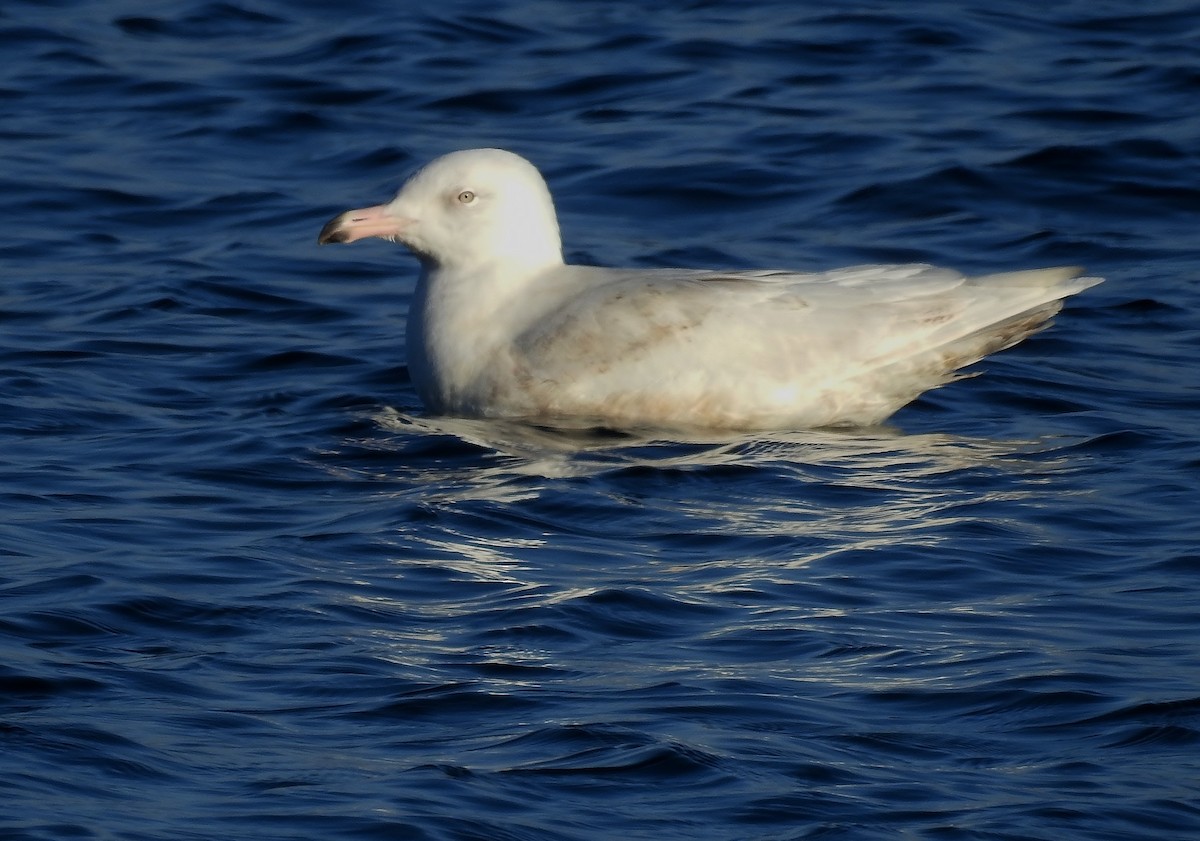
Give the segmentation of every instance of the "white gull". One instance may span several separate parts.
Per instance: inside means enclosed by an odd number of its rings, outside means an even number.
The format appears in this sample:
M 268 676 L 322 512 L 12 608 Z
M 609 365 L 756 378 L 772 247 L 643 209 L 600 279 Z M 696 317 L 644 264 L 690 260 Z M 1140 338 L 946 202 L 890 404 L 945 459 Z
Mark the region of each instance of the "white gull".
M 1069 267 L 973 276 L 923 264 L 858 266 L 823 272 L 618 269 L 564 264 L 555 209 L 546 183 L 533 165 L 510 151 L 478 148 L 444 155 L 412 175 L 391 203 L 342 213 L 323 227 L 317 242 L 349 242 L 373 236 L 405 244 L 422 265 L 407 321 L 408 368 L 417 391 L 429 412 L 466 417 L 509 418 L 552 424 L 596 423 L 621 428 L 766 430 L 877 424 L 925 391 L 956 379 L 955 370 L 1015 344 L 1046 325 L 1066 298 L 1102 281 Z

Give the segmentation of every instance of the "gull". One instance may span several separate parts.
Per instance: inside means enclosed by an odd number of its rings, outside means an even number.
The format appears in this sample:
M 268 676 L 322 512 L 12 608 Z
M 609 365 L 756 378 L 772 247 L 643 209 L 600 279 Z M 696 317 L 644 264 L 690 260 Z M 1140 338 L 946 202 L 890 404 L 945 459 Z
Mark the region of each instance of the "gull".
M 408 313 L 406 335 L 409 375 L 429 412 L 457 417 L 517 419 L 544 425 L 600 425 L 618 429 L 771 430 L 877 425 L 922 393 L 960 378 L 955 372 L 1046 327 L 1065 299 L 1102 281 L 1071 266 L 973 276 L 925 264 L 867 265 L 818 272 L 616 268 L 565 264 L 553 199 L 539 170 L 521 156 L 499 149 L 471 149 L 440 156 L 413 174 L 390 203 L 344 212 L 323 226 L 318 243 L 347 243 L 373 236 L 405 245 L 418 259 L 421 270 Z

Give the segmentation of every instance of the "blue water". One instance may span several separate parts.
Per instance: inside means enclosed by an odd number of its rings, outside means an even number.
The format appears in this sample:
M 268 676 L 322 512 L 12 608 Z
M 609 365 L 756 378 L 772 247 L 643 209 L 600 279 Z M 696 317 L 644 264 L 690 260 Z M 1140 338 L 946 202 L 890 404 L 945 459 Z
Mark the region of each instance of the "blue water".
M 1200 237 L 1200 7 L 1189 1 L 718 3 L 447 1 L 426 5 L 364 2 L 5 0 L 0 18 L 0 830 L 3 840 L 551 839 L 1186 839 L 1200 837 Z M 386 242 L 317 249 L 316 232 L 333 213 L 385 200 L 414 166 L 454 148 L 509 147 L 539 164 L 557 195 L 569 259 L 610 265 L 827 268 L 859 262 L 923 260 L 977 272 L 1078 262 L 1110 280 L 1070 302 L 1054 328 L 978 367 L 984 373 L 923 397 L 879 429 L 672 442 L 433 418 L 423 413 L 404 369 L 403 322 L 417 264 Z

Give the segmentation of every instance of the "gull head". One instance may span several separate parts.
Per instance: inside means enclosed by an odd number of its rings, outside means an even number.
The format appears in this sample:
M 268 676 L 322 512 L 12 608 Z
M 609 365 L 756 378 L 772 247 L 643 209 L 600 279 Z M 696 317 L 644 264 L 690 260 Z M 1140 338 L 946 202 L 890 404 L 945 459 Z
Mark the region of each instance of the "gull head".
M 551 196 L 542 176 L 532 164 L 516 154 L 498 149 L 477 149 L 454 152 L 436 159 L 412 175 L 392 201 L 386 204 L 346 211 L 328 222 L 319 234 L 318 243 L 347 243 L 371 236 L 405 244 L 429 268 L 456 271 L 498 270 L 531 272 L 562 264 L 561 240 Z

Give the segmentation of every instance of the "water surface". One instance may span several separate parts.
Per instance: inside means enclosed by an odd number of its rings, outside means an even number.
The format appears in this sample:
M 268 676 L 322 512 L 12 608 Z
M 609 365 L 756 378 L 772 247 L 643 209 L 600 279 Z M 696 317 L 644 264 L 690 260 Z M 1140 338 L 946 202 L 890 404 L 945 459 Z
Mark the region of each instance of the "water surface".
M 656 12 L 634 2 L 445 2 L 420 8 L 361 2 L 13 2 L 0 10 L 0 267 L 0 835 L 7 839 L 368 839 L 1179 839 L 1200 836 L 1200 724 L 1198 351 L 1200 14 L 1193 3 L 943 3 L 683 3 Z M 1110 281 L 1070 302 L 1054 328 L 978 367 L 982 374 L 925 396 L 879 429 L 679 441 L 435 418 L 423 414 L 404 367 L 403 321 L 417 265 L 385 242 L 318 250 L 315 234 L 334 212 L 385 200 L 414 166 L 454 148 L 505 146 L 537 162 L 555 190 L 570 259 L 607 265 L 825 268 L 861 262 L 922 260 L 979 272 L 1078 262 Z

